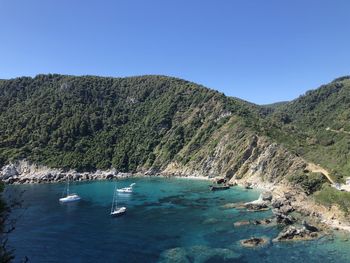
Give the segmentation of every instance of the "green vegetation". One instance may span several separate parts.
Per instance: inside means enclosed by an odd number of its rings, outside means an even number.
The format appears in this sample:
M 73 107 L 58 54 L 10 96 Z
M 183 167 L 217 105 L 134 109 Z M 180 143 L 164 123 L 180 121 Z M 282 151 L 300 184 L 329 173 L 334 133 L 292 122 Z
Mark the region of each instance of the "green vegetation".
M 287 178 L 291 183 L 301 186 L 303 189 L 307 194 L 311 194 L 321 189 L 323 184 L 327 181 L 325 177 L 322 173 L 305 173 L 301 174 L 296 174 L 291 176 Z
M 348 215 L 349 215 L 350 201 L 350 192 L 346 192 L 340 191 L 326 184 L 325 184 L 320 191 L 314 193 L 314 197 L 316 201 L 320 203 L 329 207 L 333 205 L 337 205 L 343 211 Z
M 329 84 L 321 86 L 319 89 L 309 91 L 303 96 L 289 103 L 280 106 L 267 117 L 261 130 L 273 139 L 283 144 L 293 152 L 312 162 L 317 163 L 329 170 L 333 176 L 338 181 L 342 181 L 342 178 L 350 175 L 350 90 L 350 77 L 343 77 L 335 80 Z
M 210 154 L 219 140 L 216 132 L 230 136 L 235 140 L 234 130 L 263 135 L 286 146 L 291 152 L 327 168 L 338 182 L 350 173 L 350 77 L 338 78 L 329 84 L 308 92 L 294 101 L 262 106 L 258 106 L 239 99 L 226 97 L 220 93 L 184 80 L 162 76 L 146 76 L 126 78 L 106 78 L 90 76 L 79 77 L 59 75 L 39 75 L 34 78 L 25 77 L 0 81 L 0 166 L 11 160 L 23 158 L 53 167 L 74 168 L 87 171 L 114 167 L 121 171 L 134 171 L 138 169 L 161 168 L 171 161 L 176 160 L 184 164 L 191 160 L 203 158 L 204 154 Z M 225 132 L 220 131 L 220 127 L 225 127 Z
M 12 160 L 25 159 L 52 167 L 74 168 L 80 171 L 88 171 L 113 167 L 120 171 L 132 171 L 150 169 L 161 169 L 174 160 L 183 165 L 191 165 L 201 169 L 210 170 L 210 159 L 220 155 L 220 167 L 226 167 L 222 172 L 227 176 L 231 176 L 237 172 L 242 161 L 251 154 L 250 149 L 257 135 L 263 135 L 273 142 L 277 142 L 285 146 L 291 152 L 328 169 L 335 181 L 342 182 L 350 173 L 350 77 L 339 78 L 328 84 L 309 92 L 293 101 L 260 106 L 235 98 L 229 98 L 220 93 L 184 80 L 162 76 L 145 76 L 125 78 L 107 78 L 91 76 L 38 75 L 34 78 L 25 77 L 0 81 L 0 167 Z M 318 173 L 301 173 L 286 178 L 292 183 L 299 186 L 308 194 L 314 196 L 317 201 L 327 205 L 337 204 L 343 210 L 348 212 L 350 193 L 341 192 L 328 186 L 323 175 Z M 218 143 L 225 144 L 220 146 L 225 152 L 218 151 Z M 4 204 L 0 203 L 0 209 L 5 210 Z
M 253 119 L 257 117 L 257 112 L 252 105 L 237 99 L 231 99 L 218 92 L 204 88 L 193 83 L 179 79 L 160 76 L 148 76 L 125 78 L 106 78 L 89 76 L 79 77 L 56 75 L 39 75 L 34 78 L 24 77 L 0 82 L 0 121 L 2 125 L 0 132 L 0 162 L 23 158 L 53 167 L 74 168 L 87 171 L 114 167 L 121 171 L 134 171 L 141 168 L 160 168 L 173 159 L 186 162 L 191 156 L 177 156 L 181 149 L 186 148 L 192 156 L 218 127 L 224 124 L 229 118 L 225 117 L 229 112 L 248 123 L 256 123 Z
M 260 106 L 239 99 L 227 97 L 220 93 L 184 80 L 162 76 L 145 76 L 125 78 L 109 78 L 90 76 L 79 76 L 49 75 L 39 75 L 34 78 L 26 77 L 0 81 L 0 167 L 12 160 L 25 159 L 52 167 L 73 168 L 82 171 L 113 168 L 126 172 L 149 169 L 161 169 L 173 161 L 183 165 L 189 164 L 205 171 L 210 171 L 213 159 L 220 159 L 217 166 L 222 174 L 229 177 L 234 175 L 241 167 L 242 163 L 253 154 L 259 154 L 252 149 L 263 135 L 267 143 L 276 142 L 283 145 L 291 152 L 327 169 L 337 182 L 343 182 L 345 177 L 350 176 L 350 77 L 339 78 L 328 84 L 309 92 L 293 101 Z M 329 206 L 336 204 L 344 211 L 349 213 L 350 201 L 350 193 L 341 192 L 327 185 L 323 174 L 306 172 L 287 177 L 288 181 L 301 187 L 306 193 L 313 196 L 316 201 Z M 9 210 L 5 203 L 0 199 L 0 214 L 2 219 L 7 217 Z M 11 253 L 7 254 L 5 244 L 0 252 L 0 258 L 11 260 Z M 290 166 L 280 167 L 278 159 L 275 169 L 282 176 Z M 5 231 L 4 219 L 2 220 L 1 233 Z M 216 176 L 217 170 L 213 169 L 212 173 Z

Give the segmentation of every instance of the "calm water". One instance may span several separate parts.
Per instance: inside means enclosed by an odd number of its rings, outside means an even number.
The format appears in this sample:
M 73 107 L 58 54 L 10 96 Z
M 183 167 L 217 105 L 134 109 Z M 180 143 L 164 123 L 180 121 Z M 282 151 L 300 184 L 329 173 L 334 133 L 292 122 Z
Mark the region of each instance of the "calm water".
M 79 183 L 73 184 L 71 188 L 84 199 L 78 203 L 62 204 L 58 202 L 64 188 L 65 184 L 25 185 L 11 187 L 15 190 L 25 190 L 24 197 L 26 210 L 22 212 L 15 231 L 10 238 L 10 245 L 16 248 L 16 259 L 19 260 L 27 255 L 32 262 L 235 262 L 350 262 L 350 242 L 344 242 L 345 236 L 322 238 L 316 241 L 289 243 L 270 243 L 263 248 L 249 249 L 240 247 L 239 240 L 253 236 L 275 237 L 280 229 L 275 226 L 250 226 L 234 227 L 233 222 L 247 219 L 264 218 L 271 216 L 271 212 L 250 212 L 233 209 L 223 209 L 221 206 L 230 202 L 249 201 L 256 199 L 260 193 L 236 188 L 219 192 L 208 192 L 209 182 L 199 180 L 152 178 L 139 178 L 118 181 L 118 187 L 123 187 L 136 182 L 133 194 L 119 194 L 119 204 L 127 206 L 127 214 L 118 218 L 111 218 L 109 215 L 113 190 L 115 182 L 106 181 Z

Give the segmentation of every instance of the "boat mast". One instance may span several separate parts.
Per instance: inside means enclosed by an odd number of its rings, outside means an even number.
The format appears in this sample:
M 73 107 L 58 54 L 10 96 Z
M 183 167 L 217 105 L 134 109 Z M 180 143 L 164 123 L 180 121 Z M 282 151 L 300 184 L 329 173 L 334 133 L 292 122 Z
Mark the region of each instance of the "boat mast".
M 111 210 L 111 214 L 114 210 L 115 197 L 116 193 L 116 186 L 115 184 L 113 195 L 112 205 Z
M 67 181 L 67 196 L 69 196 L 69 176 L 68 174 Z

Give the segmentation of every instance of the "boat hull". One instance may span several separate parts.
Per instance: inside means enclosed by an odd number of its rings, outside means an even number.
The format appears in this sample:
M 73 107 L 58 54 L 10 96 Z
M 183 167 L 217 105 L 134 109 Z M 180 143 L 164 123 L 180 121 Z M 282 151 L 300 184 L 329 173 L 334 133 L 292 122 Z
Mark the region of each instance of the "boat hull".
M 111 216 L 113 217 L 117 217 L 122 215 L 126 213 L 126 208 L 124 207 L 122 207 L 118 209 L 112 212 L 111 211 Z
M 132 193 L 132 190 L 126 189 L 117 189 L 117 192 L 120 193 Z
M 71 196 L 69 196 L 62 198 L 59 199 L 59 202 L 64 203 L 76 202 L 82 199 L 79 196 L 75 195 Z

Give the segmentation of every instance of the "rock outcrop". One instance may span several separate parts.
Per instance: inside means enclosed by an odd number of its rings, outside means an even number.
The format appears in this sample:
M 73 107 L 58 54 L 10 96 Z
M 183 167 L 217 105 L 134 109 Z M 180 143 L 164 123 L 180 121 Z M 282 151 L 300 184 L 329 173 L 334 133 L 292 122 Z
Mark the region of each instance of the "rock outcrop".
M 314 232 L 307 229 L 305 227 L 301 228 L 301 227 L 290 226 L 285 229 L 274 239 L 273 240 L 274 242 L 285 241 L 307 240 L 311 240 L 316 238 L 320 235 L 316 232 Z
M 103 171 L 98 170 L 92 173 L 88 173 L 86 172 L 80 173 L 74 170 L 66 171 L 62 169 L 52 169 L 47 167 L 35 165 L 30 163 L 26 161 L 17 161 L 19 162 L 12 163 L 5 166 L 0 170 L 0 179 L 6 183 L 11 184 L 41 183 L 59 182 L 66 181 L 68 177 L 73 181 L 100 180 L 106 180 L 120 178 L 125 178 L 133 175 L 129 173 L 119 173 L 114 169 Z
M 251 238 L 243 240 L 240 241 L 241 245 L 245 247 L 251 248 L 263 246 L 263 245 L 267 244 L 268 240 L 269 239 L 264 238 L 252 237 Z

